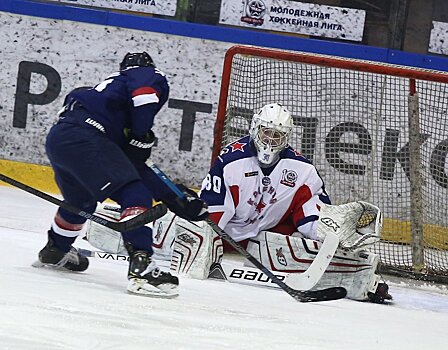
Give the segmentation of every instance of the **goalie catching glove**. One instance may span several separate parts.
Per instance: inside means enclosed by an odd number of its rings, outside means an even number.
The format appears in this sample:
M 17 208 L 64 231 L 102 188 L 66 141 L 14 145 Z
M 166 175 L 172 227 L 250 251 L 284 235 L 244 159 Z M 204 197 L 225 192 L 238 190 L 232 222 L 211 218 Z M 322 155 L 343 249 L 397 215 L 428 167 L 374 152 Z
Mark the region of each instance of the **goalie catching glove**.
M 162 199 L 162 200 L 170 210 L 178 216 L 188 221 L 201 221 L 208 217 L 208 207 L 206 203 L 201 199 L 200 199 L 196 193 L 185 186 L 181 184 L 176 186 L 186 195 L 182 198 L 178 197 L 169 197 Z
M 369 203 L 360 201 L 339 205 L 322 205 L 317 230 L 317 236 L 320 241 L 324 241 L 327 232 L 334 232 L 339 238 L 339 247 L 344 250 L 353 252 L 362 250 L 372 245 L 380 240 L 380 235 L 382 227 L 382 214 L 379 208 Z

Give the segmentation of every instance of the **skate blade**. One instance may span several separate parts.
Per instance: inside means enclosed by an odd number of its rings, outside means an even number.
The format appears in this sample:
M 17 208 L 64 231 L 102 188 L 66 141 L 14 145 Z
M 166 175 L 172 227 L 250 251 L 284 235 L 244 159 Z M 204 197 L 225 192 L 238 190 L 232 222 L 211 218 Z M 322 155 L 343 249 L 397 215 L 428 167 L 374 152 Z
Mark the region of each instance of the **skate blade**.
M 128 282 L 127 290 L 129 294 L 134 294 L 151 297 L 160 298 L 176 298 L 179 294 L 177 286 L 178 285 L 168 284 L 159 285 L 159 287 L 156 287 L 146 282 L 145 280 L 133 279 Z
M 31 266 L 37 268 L 41 268 L 46 266 L 45 264 L 38 260 L 36 261 L 35 262 L 31 264 Z
M 67 272 L 76 272 L 58 265 L 46 263 L 42 263 L 42 262 L 38 260 L 31 264 L 32 267 L 37 268 L 41 268 L 58 271 Z

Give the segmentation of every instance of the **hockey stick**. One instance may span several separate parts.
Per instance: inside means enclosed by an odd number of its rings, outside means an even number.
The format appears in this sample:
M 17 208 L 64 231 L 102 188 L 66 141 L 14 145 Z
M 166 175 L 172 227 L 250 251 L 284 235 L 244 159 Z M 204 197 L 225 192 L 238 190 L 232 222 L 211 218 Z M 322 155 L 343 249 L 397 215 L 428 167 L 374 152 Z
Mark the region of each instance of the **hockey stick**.
M 264 273 L 276 284 L 282 289 L 295 299 L 301 302 L 309 302 L 333 300 L 344 298 L 347 292 L 345 288 L 337 287 L 314 291 L 303 291 L 292 288 L 277 277 L 231 237 L 210 219 L 204 219 L 218 235 L 225 240 L 237 251 Z M 150 167 L 159 178 L 162 181 L 180 198 L 184 198 L 185 194 L 153 163 L 150 159 L 146 164 Z
M 96 250 L 92 250 L 81 248 L 76 248 L 78 252 L 82 255 L 86 257 L 102 259 L 102 260 L 117 261 L 129 261 L 129 256 L 125 254 L 121 254 L 109 253 L 101 251 Z
M 161 217 L 167 213 L 167 207 L 163 204 L 159 204 L 135 217 L 123 222 L 116 222 L 107 220 L 99 216 L 85 212 L 67 203 L 49 195 L 39 190 L 29 186 L 0 173 L 0 180 L 56 205 L 70 212 L 78 215 L 84 218 L 95 222 L 99 224 L 120 232 L 130 231 L 140 227 Z

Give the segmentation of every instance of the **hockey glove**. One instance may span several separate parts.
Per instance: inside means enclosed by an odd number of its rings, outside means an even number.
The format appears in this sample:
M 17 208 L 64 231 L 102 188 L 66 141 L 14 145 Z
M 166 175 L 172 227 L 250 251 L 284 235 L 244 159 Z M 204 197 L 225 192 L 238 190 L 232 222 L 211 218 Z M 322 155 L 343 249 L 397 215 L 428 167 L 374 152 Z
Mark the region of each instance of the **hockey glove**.
M 133 133 L 126 129 L 125 134 L 128 142 L 124 145 L 123 150 L 127 156 L 131 159 L 140 161 L 144 162 L 150 157 L 152 148 L 155 144 L 157 140 L 156 136 L 151 130 L 147 133 L 141 136 L 133 134 Z
M 206 203 L 201 199 L 198 196 L 195 192 L 183 185 L 177 185 L 180 190 L 185 194 L 185 198 L 167 198 L 162 200 L 167 206 L 170 210 L 178 216 L 189 221 L 201 221 L 208 217 L 208 208 Z

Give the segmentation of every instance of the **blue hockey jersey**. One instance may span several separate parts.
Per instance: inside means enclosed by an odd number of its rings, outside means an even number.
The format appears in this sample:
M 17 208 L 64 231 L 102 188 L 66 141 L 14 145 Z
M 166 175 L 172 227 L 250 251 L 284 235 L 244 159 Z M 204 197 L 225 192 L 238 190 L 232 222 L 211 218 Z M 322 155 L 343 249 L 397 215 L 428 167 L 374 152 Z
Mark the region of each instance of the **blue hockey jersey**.
M 67 95 L 66 102 L 77 100 L 89 114 L 90 124 L 99 123 L 98 129 L 104 128 L 105 134 L 116 143 L 121 146 L 125 143 L 124 128 L 130 129 L 134 135 L 144 135 L 152 128 L 155 116 L 166 102 L 169 95 L 169 86 L 165 74 L 155 67 L 140 67 L 134 66 L 112 74 L 93 88 L 85 89 L 76 89 Z M 79 120 L 78 123 L 82 123 L 86 120 Z

